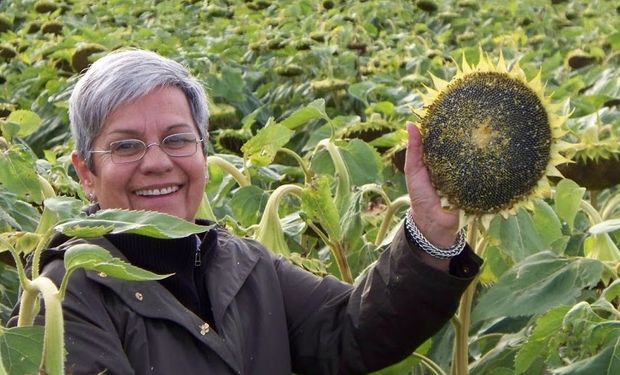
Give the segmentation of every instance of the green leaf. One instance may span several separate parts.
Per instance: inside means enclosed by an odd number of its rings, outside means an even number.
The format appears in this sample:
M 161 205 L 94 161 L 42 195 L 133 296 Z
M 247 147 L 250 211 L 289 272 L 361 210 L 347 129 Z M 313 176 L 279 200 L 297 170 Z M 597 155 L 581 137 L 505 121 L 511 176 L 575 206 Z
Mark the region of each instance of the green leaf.
M 42 122 L 41 118 L 35 113 L 31 111 L 25 110 L 16 110 L 11 112 L 6 120 L 7 122 L 19 125 L 19 130 L 17 135 L 21 137 L 25 137 L 33 133 L 38 130 Z
M 480 298 L 473 311 L 473 320 L 477 322 L 482 320 L 504 316 L 512 317 L 533 315 L 543 313 L 558 305 L 574 303 L 583 288 L 594 286 L 600 280 L 603 269 L 603 264 L 595 260 L 584 258 L 562 258 L 549 251 L 545 251 L 531 256 L 525 259 L 503 275 L 497 284 L 487 290 Z
M 153 211 L 138 211 L 119 209 L 105 209 L 97 212 L 93 215 L 82 218 L 68 220 L 56 226 L 56 230 L 69 236 L 82 237 L 97 237 L 107 233 L 131 233 L 143 235 L 156 238 L 168 239 L 173 238 L 181 238 L 189 235 L 207 231 L 213 226 L 204 226 L 195 224 L 175 216 Z
M 554 370 L 552 374 L 567 375 L 590 375 L 594 374 L 599 375 L 615 375 L 620 373 L 620 336 L 613 345 L 605 347 L 601 352 L 594 356 L 571 364 Z
M 382 166 L 381 158 L 377 151 L 367 143 L 358 139 L 353 139 L 343 144 L 338 144 L 340 151 L 348 170 L 352 185 L 359 186 L 370 183 L 377 183 L 381 182 Z
M 521 209 L 517 214 L 505 219 L 501 218 L 497 220 L 492 221 L 489 230 L 489 235 L 496 239 L 498 248 L 518 262 L 535 253 L 549 249 L 539 234 L 531 215 L 528 211 Z
M 601 234 L 591 235 L 584 240 L 584 255 L 589 258 L 596 259 L 601 261 L 620 262 L 620 251 L 607 233 L 603 233 Z
M 541 316 L 536 321 L 536 325 L 532 333 L 517 353 L 515 360 L 515 374 L 522 374 L 527 372 L 534 362 L 545 356 L 549 349 L 549 341 L 561 330 L 564 317 L 569 310 L 569 306 L 560 306 L 553 309 Z
M 5 368 L 9 374 L 14 375 L 38 374 L 42 356 L 43 346 L 44 326 L 30 326 L 26 327 L 2 328 L 3 333 L 0 337 L 0 348 L 2 360 Z
M 32 155 L 21 145 L 12 145 L 9 149 L 0 153 L 0 180 L 6 189 L 27 201 L 32 201 L 37 203 L 41 203 L 43 199 L 41 188 L 34 166 L 34 160 Z
M 7 224 L 17 230 L 21 230 L 31 232 L 35 230 L 38 224 L 40 217 L 38 210 L 29 204 L 17 198 L 15 194 L 9 192 L 3 189 L 0 189 L 0 226 Z
M 309 104 L 309 105 L 296 111 L 286 119 L 280 122 L 281 125 L 289 129 L 295 129 L 300 126 L 308 122 L 314 120 L 321 119 L 330 120 L 325 111 L 325 103 L 324 99 L 317 99 Z
M 551 249 L 557 253 L 562 254 L 569 237 L 562 234 L 562 225 L 560 219 L 551 206 L 541 199 L 534 200 L 534 210 L 532 214 L 532 219 L 545 249 Z
M 244 155 L 251 163 L 257 166 L 266 166 L 273 162 L 273 160 L 278 150 L 288 143 L 294 133 L 293 131 L 282 125 L 270 122 L 253 137 L 246 142 L 241 148 Z
M 620 297 L 620 279 L 616 279 L 606 288 L 602 291 L 601 298 L 605 299 L 606 301 L 610 302 L 616 298 Z
M 234 192 L 230 201 L 230 205 L 237 220 L 244 226 L 248 227 L 249 226 L 257 223 L 268 199 L 268 194 L 258 187 L 254 185 L 250 185 L 239 189 Z
M 310 220 L 320 223 L 330 239 L 336 241 L 341 240 L 340 216 L 331 193 L 330 184 L 330 179 L 324 174 L 314 178 L 306 188 L 302 194 L 302 211 L 307 215 Z
M 563 179 L 557 184 L 555 195 L 555 209 L 559 217 L 564 220 L 572 231 L 576 215 L 579 209 L 581 200 L 586 190 L 573 181 L 568 179 Z
M 137 281 L 158 280 L 165 278 L 172 274 L 160 275 L 134 266 L 118 258 L 114 258 L 107 250 L 97 245 L 89 244 L 78 244 L 72 246 L 65 251 L 64 259 L 64 263 L 67 273 L 79 268 L 100 272 L 103 272 L 108 275 L 123 280 Z

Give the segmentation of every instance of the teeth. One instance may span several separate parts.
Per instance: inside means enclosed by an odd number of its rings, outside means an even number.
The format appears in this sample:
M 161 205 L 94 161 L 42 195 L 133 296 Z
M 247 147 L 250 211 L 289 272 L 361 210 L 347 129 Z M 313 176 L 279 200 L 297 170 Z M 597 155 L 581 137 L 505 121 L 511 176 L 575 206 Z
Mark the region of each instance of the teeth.
M 169 194 L 174 192 L 178 190 L 178 186 L 174 185 L 176 186 L 165 187 L 167 188 L 155 189 L 149 189 L 139 190 L 134 193 L 140 196 L 155 196 Z

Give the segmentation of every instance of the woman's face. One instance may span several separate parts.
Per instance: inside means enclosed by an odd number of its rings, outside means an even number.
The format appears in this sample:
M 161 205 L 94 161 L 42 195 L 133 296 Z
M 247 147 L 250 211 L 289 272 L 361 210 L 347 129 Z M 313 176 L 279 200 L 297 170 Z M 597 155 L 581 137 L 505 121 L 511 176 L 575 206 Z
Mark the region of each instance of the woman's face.
M 162 212 L 193 221 L 202 198 L 206 182 L 206 161 L 202 151 L 202 144 L 198 144 L 196 152 L 192 156 L 176 157 L 169 156 L 157 145 L 150 146 L 141 160 L 123 164 L 117 164 L 113 162 L 110 154 L 100 153 L 93 154 L 95 174 L 91 172 L 84 161 L 74 151 L 72 160 L 87 194 L 93 193 L 102 208 L 122 208 L 136 210 L 149 210 Z M 107 119 L 100 134 L 94 142 L 93 150 L 109 150 L 111 142 L 132 139 L 140 140 L 147 144 L 159 143 L 167 136 L 179 133 L 192 133 L 196 135 L 196 140 L 200 138 L 192 117 L 187 99 L 179 88 L 162 87 L 155 89 L 145 96 L 117 108 Z

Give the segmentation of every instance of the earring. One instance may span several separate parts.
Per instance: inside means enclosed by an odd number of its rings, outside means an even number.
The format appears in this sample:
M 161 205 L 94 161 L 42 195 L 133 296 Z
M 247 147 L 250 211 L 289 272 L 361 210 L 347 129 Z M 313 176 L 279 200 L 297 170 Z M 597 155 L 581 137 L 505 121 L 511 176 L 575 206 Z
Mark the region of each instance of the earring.
M 95 202 L 96 198 L 94 194 L 95 193 L 89 192 L 87 194 L 87 199 L 91 202 Z

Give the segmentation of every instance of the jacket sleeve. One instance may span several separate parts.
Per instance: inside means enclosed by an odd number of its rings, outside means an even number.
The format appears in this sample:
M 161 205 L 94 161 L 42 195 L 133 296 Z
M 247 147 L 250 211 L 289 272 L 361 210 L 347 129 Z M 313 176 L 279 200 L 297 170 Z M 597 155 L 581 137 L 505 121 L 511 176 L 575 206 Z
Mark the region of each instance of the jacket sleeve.
M 72 275 L 63 304 L 63 310 L 65 333 L 65 349 L 67 353 L 65 368 L 66 373 L 75 375 L 104 373 L 129 375 L 135 374 L 126 357 L 116 328 L 109 316 L 105 300 L 101 290 L 102 286 L 95 283 L 87 278 L 84 270 L 78 270 Z M 52 261 L 45 266 L 42 275 L 49 277 L 58 286 L 65 272 L 63 263 L 61 259 Z M 42 310 L 36 321 L 37 324 L 44 324 L 44 311 Z M 15 317 L 12 323 L 16 323 Z
M 291 266 L 280 265 L 280 273 L 289 323 L 289 331 L 294 372 L 302 374 L 363 374 L 380 369 L 404 359 L 418 346 L 438 331 L 455 314 L 460 297 L 478 271 L 481 261 L 468 246 L 461 255 L 452 259 L 449 273 L 438 270 L 424 263 L 419 255 L 421 250 L 411 246 L 400 229 L 388 251 L 383 252 L 375 265 L 355 288 L 342 283 L 332 277 L 317 279 L 312 276 L 303 276 Z

